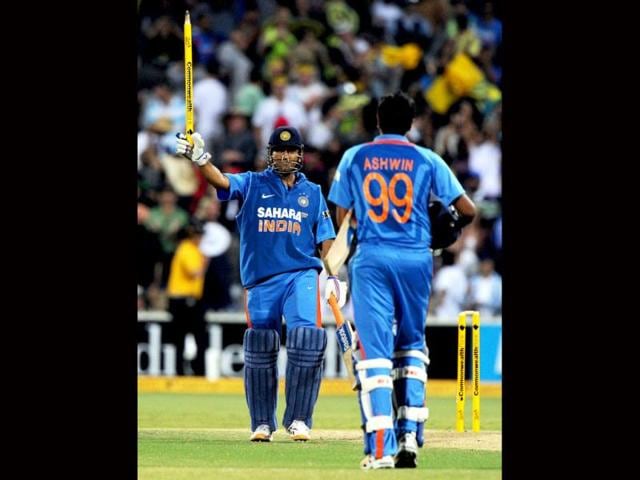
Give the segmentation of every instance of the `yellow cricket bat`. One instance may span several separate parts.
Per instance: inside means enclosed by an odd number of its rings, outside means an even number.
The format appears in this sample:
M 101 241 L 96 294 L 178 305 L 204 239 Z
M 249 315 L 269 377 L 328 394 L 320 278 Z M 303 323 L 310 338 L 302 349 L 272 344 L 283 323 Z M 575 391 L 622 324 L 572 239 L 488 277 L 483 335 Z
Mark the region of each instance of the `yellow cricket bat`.
M 184 25 L 184 66 L 185 88 L 186 126 L 185 130 L 188 141 L 193 144 L 191 136 L 194 132 L 193 101 L 193 71 L 192 48 L 192 38 L 191 25 L 189 11 L 186 11 Z

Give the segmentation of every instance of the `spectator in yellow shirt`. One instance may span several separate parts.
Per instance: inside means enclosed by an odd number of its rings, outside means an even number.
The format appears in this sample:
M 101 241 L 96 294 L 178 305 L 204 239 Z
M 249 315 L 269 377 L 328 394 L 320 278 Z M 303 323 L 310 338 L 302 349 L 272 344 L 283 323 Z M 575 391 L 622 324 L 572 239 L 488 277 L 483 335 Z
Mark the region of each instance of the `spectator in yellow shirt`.
M 198 248 L 204 231 L 202 222 L 193 220 L 186 229 L 187 237 L 179 243 L 171 263 L 167 289 L 169 300 L 169 310 L 173 318 L 171 323 L 168 327 L 168 340 L 176 346 L 176 371 L 178 375 L 185 375 L 185 368 L 183 354 L 185 336 L 188 332 L 193 334 L 197 345 L 197 354 L 191 365 L 191 374 L 199 376 L 204 375 L 204 353 L 208 346 L 208 338 L 201 299 L 203 291 L 204 275 L 206 268 L 206 258 Z

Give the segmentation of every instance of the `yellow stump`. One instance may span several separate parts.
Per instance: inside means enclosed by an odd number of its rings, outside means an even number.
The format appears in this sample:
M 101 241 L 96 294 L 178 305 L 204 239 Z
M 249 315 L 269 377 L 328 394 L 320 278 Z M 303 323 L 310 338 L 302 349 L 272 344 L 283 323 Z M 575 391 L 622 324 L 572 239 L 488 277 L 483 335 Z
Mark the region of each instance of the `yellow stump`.
M 479 312 L 474 311 L 472 315 L 472 350 L 473 358 L 472 381 L 473 386 L 472 403 L 472 429 L 475 433 L 480 431 L 480 317 Z
M 466 343 L 466 312 L 461 312 L 458 317 L 458 337 L 457 360 L 457 386 L 456 409 L 456 431 L 460 432 L 464 432 L 465 400 L 465 365 Z
M 471 315 L 472 319 L 472 429 L 475 433 L 480 431 L 480 315 L 478 311 L 462 311 L 458 316 L 458 339 L 457 362 L 457 385 L 456 408 L 456 432 L 465 432 L 465 387 L 466 373 L 465 369 L 466 351 L 466 322 L 467 316 Z

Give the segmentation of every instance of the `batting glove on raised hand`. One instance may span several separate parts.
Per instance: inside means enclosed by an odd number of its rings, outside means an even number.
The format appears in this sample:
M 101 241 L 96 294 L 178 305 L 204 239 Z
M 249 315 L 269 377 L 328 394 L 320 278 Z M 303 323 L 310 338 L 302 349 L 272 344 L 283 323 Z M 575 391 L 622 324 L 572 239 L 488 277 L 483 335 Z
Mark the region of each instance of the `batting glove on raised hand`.
M 186 135 L 179 133 L 177 134 L 176 147 L 176 153 L 183 156 L 197 164 L 199 166 L 203 166 L 211 160 L 211 155 L 207 152 L 205 152 L 205 143 L 201 135 L 196 132 L 190 136 L 193 141 L 193 145 L 188 142 Z
M 332 293 L 335 295 L 339 308 L 341 308 L 345 305 L 346 301 L 347 293 L 347 283 L 339 280 L 336 276 L 328 276 L 325 291 L 325 299 L 328 301 L 330 298 Z

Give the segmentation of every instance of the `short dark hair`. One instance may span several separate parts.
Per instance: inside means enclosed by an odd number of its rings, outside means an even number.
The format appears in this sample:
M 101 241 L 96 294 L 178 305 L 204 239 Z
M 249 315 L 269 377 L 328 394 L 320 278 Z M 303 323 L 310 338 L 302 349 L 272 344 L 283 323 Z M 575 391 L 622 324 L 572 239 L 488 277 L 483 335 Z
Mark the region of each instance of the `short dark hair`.
M 384 96 L 380 101 L 377 108 L 378 126 L 383 134 L 395 133 L 403 135 L 411 129 L 412 122 L 415 115 L 415 104 L 413 100 L 403 92 L 399 91 L 391 95 Z

